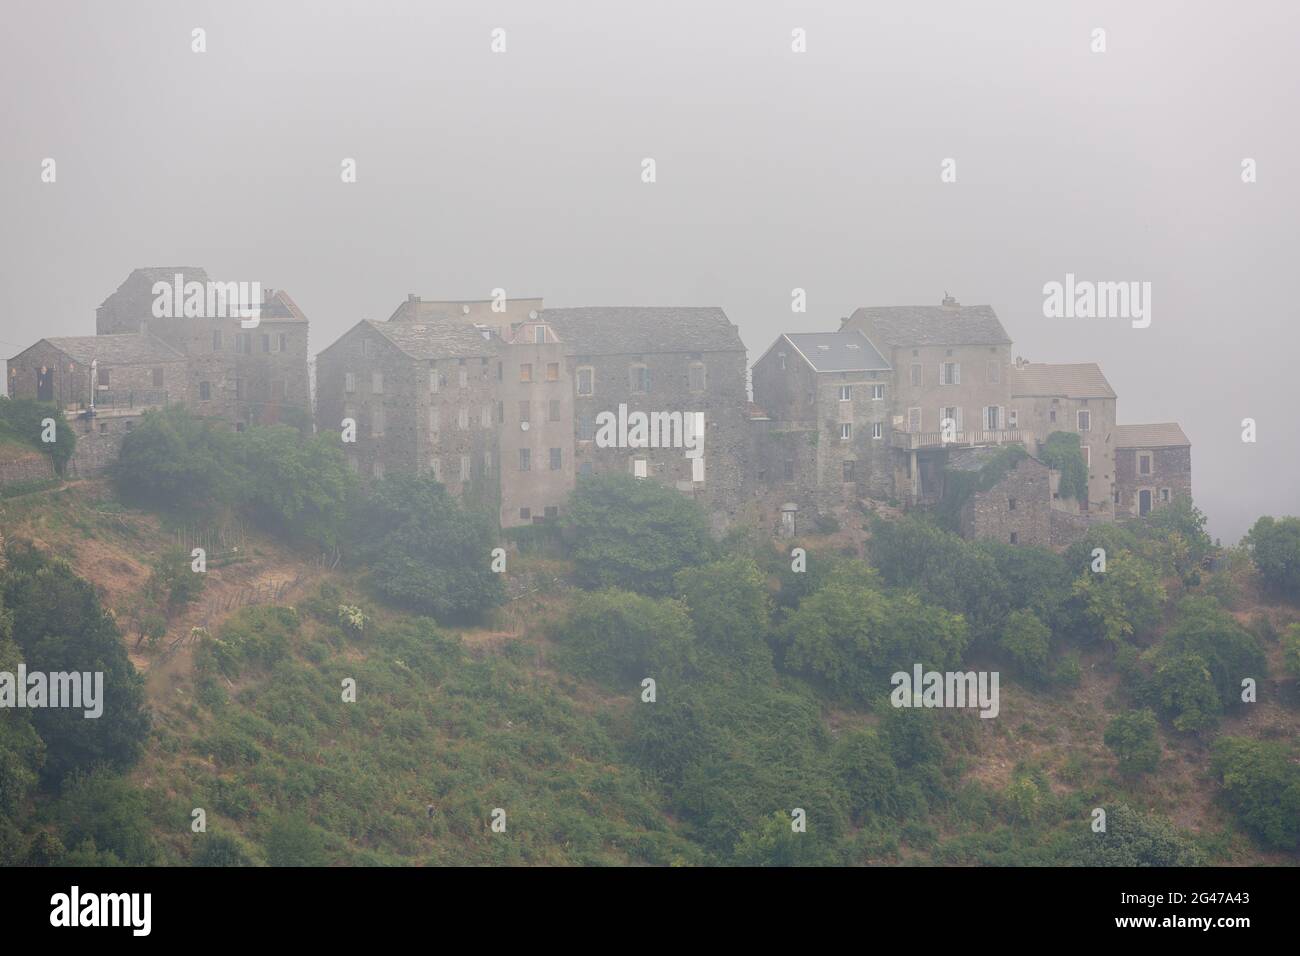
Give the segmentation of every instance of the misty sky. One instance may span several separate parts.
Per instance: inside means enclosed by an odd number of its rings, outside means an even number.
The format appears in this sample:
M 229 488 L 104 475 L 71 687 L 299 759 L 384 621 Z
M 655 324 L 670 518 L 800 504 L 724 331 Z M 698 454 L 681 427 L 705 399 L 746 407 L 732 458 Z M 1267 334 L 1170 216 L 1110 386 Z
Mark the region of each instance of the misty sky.
M 719 305 L 739 326 L 753 362 L 779 332 L 830 329 L 858 305 L 938 304 L 944 294 L 995 307 L 1021 355 L 1036 361 L 1098 361 L 1118 394 L 1120 423 L 1179 420 L 1193 443 L 1193 493 L 1226 543 L 1234 543 L 1259 513 L 1300 513 L 1299 446 L 1292 371 L 1299 352 L 1300 168 L 1300 3 L 1183 3 L 646 2 L 54 2 L 8 4 L 0 49 L 4 127 L 0 164 L 0 354 L 11 356 L 44 335 L 93 334 L 95 308 L 135 266 L 195 264 L 216 277 L 287 289 L 311 319 L 313 355 L 361 318 L 385 319 L 408 292 L 439 298 L 544 295 L 547 305 Z M 1042 286 L 1070 272 L 1085 280 L 1152 282 L 1153 324 L 1144 330 L 1118 319 L 1044 319 Z M 791 288 L 807 289 L 808 314 L 790 313 Z M 641 158 L 656 158 L 658 183 L 640 182 Z M 340 182 L 342 158 L 358 160 L 358 183 Z M 1258 444 L 1242 444 L 1240 421 L 1258 420 Z M 43 158 L 57 159 L 57 184 L 40 183 Z M 792 28 L 807 30 L 808 53 L 790 52 Z M 1258 161 L 1258 183 L 1241 183 L 1242 158 Z M 191 53 L 192 28 L 207 29 L 207 53 Z M 492 28 L 506 29 L 507 53 L 490 53 Z M 1106 29 L 1107 53 L 1090 53 L 1092 28 Z M 940 183 L 943 158 L 956 158 L 958 182 Z

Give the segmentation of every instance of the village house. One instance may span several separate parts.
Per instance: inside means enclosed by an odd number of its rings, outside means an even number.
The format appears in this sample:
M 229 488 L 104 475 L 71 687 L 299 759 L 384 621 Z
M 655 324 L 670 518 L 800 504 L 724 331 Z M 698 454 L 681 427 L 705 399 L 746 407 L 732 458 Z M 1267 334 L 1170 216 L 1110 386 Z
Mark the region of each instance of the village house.
M 760 482 L 781 490 L 783 499 L 824 512 L 835 506 L 865 497 L 887 498 L 893 495 L 893 454 L 890 447 L 892 371 L 887 361 L 860 331 L 792 333 L 782 334 L 752 367 L 753 398 L 765 415 L 754 419 L 754 428 L 762 430 L 756 441 L 758 459 L 753 464 Z
M 1142 517 L 1176 499 L 1191 497 L 1191 458 L 1190 441 L 1176 422 L 1117 426 L 1114 431 L 1116 481 L 1114 505 L 1117 515 Z

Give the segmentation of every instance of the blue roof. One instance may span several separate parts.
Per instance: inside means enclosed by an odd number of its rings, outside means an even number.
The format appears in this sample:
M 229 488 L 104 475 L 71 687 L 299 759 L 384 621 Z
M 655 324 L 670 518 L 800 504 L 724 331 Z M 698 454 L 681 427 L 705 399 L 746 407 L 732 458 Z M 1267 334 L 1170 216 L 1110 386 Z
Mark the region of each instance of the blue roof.
M 890 364 L 859 330 L 848 331 L 805 333 L 786 333 L 784 336 L 817 372 L 879 371 L 892 369 Z

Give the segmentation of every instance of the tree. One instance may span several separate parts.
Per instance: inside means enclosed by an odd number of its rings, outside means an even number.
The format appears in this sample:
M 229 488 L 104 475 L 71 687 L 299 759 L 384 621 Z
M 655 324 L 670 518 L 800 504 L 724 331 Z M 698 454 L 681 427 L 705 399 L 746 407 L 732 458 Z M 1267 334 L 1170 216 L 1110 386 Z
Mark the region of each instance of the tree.
M 327 863 L 323 834 L 302 815 L 295 813 L 286 813 L 275 816 L 268 830 L 264 843 L 268 865 L 275 867 L 319 867 Z
M 1077 601 L 1083 617 L 1084 633 L 1095 639 L 1105 639 L 1115 645 L 1149 631 L 1157 623 L 1166 594 L 1156 571 L 1131 552 L 1122 551 L 1109 557 L 1106 572 L 1085 571 L 1073 584 L 1072 595 Z
M 667 596 L 673 593 L 674 576 L 680 569 L 707 562 L 715 551 L 702 510 L 682 494 L 659 483 L 622 474 L 608 474 L 580 479 L 573 494 L 565 525 L 567 533 L 576 541 L 573 554 L 580 583 L 590 589 L 616 587 L 652 596 Z
M 1222 707 L 1209 667 L 1203 657 L 1192 653 L 1163 654 L 1159 659 L 1152 681 L 1152 688 L 1158 705 L 1173 718 L 1174 726 L 1180 731 L 1193 732 L 1214 728 Z
M 1212 765 L 1220 780 L 1228 801 L 1237 813 L 1244 827 L 1266 845 L 1277 849 L 1294 850 L 1300 846 L 1300 766 L 1288 745 L 1234 737 L 1222 737 L 1214 743 Z
M 1160 759 L 1161 749 L 1157 736 L 1157 722 L 1152 711 L 1144 709 L 1117 715 L 1109 723 L 1104 735 L 1104 743 L 1115 755 L 1122 775 L 1133 777 L 1154 771 Z
M 287 425 L 250 428 L 241 435 L 240 447 L 242 466 L 248 477 L 245 499 L 247 508 L 256 519 L 292 539 L 330 547 L 338 545 L 343 531 L 344 516 L 357 487 L 356 478 L 348 468 L 337 437 L 331 434 L 309 435 Z
M 473 619 L 502 601 L 504 592 L 501 576 L 491 571 L 491 551 L 495 542 L 494 524 L 487 515 L 462 508 L 441 484 L 428 475 L 394 475 L 375 482 L 354 513 L 351 539 L 355 544 L 354 565 L 368 570 L 374 588 L 396 604 L 446 620 Z
M 144 596 L 154 607 L 165 608 L 168 614 L 175 614 L 183 610 L 200 597 L 205 585 L 205 574 L 192 570 L 191 557 L 183 548 L 173 547 L 165 550 L 155 561 L 149 578 L 144 589 Z M 147 612 L 141 616 L 141 630 L 142 636 L 150 629 L 147 625 L 149 616 Z
M 675 578 L 676 589 L 688 609 L 700 645 L 716 652 L 728 661 L 770 670 L 772 656 L 766 638 L 771 601 L 764 578 L 752 559 L 734 557 L 678 572 Z
M 1295 678 L 1300 679 L 1300 622 L 1290 625 L 1280 638 L 1283 651 L 1283 663 L 1288 674 Z
M 63 475 L 67 463 L 75 454 L 76 440 L 75 430 L 68 424 L 60 407 L 55 403 L 38 401 L 31 399 L 11 399 L 0 395 L 0 436 L 8 435 L 46 454 L 50 459 L 56 473 Z M 44 422 L 48 419 L 54 419 L 54 441 L 48 442 L 44 440 L 46 429 Z
M 1266 588 L 1276 594 L 1293 600 L 1300 597 L 1300 517 L 1285 517 L 1278 519 L 1268 516 L 1262 516 L 1244 537 L 1243 543 L 1250 553 Z
M 958 664 L 970 636 L 963 617 L 924 603 L 913 591 L 888 594 L 881 590 L 874 570 L 854 560 L 836 569 L 829 584 L 803 601 L 787 618 L 784 631 L 789 647 L 786 657 L 787 668 L 823 680 L 836 695 L 864 702 L 889 691 L 888 675 L 899 670 L 910 672 L 917 662 L 927 669 L 948 670 Z
M 1214 546 L 1206 529 L 1207 517 L 1187 496 L 1181 496 L 1151 513 L 1145 524 L 1145 530 L 1149 536 L 1164 540 L 1176 572 L 1184 576 L 1199 566 Z
M 224 425 L 196 417 L 183 406 L 173 405 L 165 408 L 146 411 L 136 428 L 124 436 L 119 456 L 110 472 L 122 500 L 160 509 L 204 514 L 238 503 L 247 488 L 247 476 L 240 464 L 237 448 L 237 436 Z
M 1047 676 L 1051 645 L 1051 630 L 1031 611 L 1026 609 L 1012 612 L 1001 637 L 1001 646 L 1009 655 L 1019 671 L 1028 676 L 1040 679 Z
M 1052 469 L 1060 473 L 1058 492 L 1062 498 L 1071 498 L 1081 502 L 1088 501 L 1088 468 L 1081 447 L 1078 433 L 1057 431 L 1049 434 L 1040 451 L 1040 459 Z
M 655 599 L 614 589 L 580 595 L 571 612 L 554 635 L 564 649 L 563 658 L 570 669 L 581 675 L 638 689 L 642 680 L 648 677 L 660 682 L 681 676 L 695 660 L 695 642 L 691 621 L 683 604 L 672 599 Z
M 1183 655 L 1194 655 L 1204 663 L 1210 675 L 1220 704 L 1225 708 L 1239 704 L 1243 678 L 1251 678 L 1258 681 L 1267 674 L 1267 658 L 1257 636 L 1242 626 L 1212 598 L 1194 595 L 1180 602 L 1174 626 L 1168 631 L 1156 653 L 1156 660 Z
M 1123 804 L 1106 808 L 1106 829 L 1102 832 L 1087 831 L 1077 839 L 1072 855 L 1079 865 L 1095 867 L 1163 867 L 1200 865 L 1201 854 L 1190 840 L 1168 822 L 1158 817 L 1145 817 Z

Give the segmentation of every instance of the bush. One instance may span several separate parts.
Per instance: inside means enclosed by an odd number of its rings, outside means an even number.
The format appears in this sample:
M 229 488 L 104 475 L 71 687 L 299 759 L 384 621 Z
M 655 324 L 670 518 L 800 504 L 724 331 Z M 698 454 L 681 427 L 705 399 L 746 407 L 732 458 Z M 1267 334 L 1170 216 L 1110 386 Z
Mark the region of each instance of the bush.
M 1001 645 L 1011 658 L 1018 670 L 1027 676 L 1040 679 L 1047 676 L 1051 645 L 1051 630 L 1030 610 L 1018 610 L 1011 613 L 1001 639 Z
M 578 674 L 637 689 L 644 678 L 651 677 L 661 684 L 668 678 L 677 677 L 689 668 L 695 657 L 693 628 L 684 604 L 668 599 L 657 600 L 628 592 L 612 589 L 581 595 L 575 602 L 571 612 L 553 636 L 562 646 L 562 658 L 568 668 Z
M 1058 492 L 1062 498 L 1071 498 L 1082 503 L 1088 501 L 1088 468 L 1081 448 L 1080 437 L 1077 433 L 1060 431 L 1049 434 L 1040 451 L 1040 459 L 1051 468 L 1060 473 Z
M 67 462 L 73 457 L 77 440 L 75 431 L 66 420 L 62 410 L 56 403 L 36 401 L 32 399 L 16 399 L 0 396 L 0 436 L 9 436 L 42 452 L 48 456 L 57 474 L 64 474 Z M 46 442 L 41 439 L 46 430 L 43 422 L 47 419 L 54 419 L 54 442 Z
M 1228 801 L 1237 813 L 1244 827 L 1270 848 L 1293 850 L 1300 846 L 1300 767 L 1287 745 L 1225 736 L 1214 743 L 1212 765 L 1220 780 Z
M 1300 517 L 1285 517 L 1278 519 L 1268 516 L 1260 517 L 1242 541 L 1251 555 L 1266 588 L 1272 592 L 1292 600 L 1300 598 Z
M 1126 776 L 1136 776 L 1154 771 L 1160 759 L 1161 750 L 1157 735 L 1157 726 L 1155 715 L 1149 710 L 1139 710 L 1118 715 L 1109 722 L 1104 737 L 1104 743 L 1116 756 L 1120 772 Z
M 709 561 L 716 549 L 709 535 L 703 510 L 683 494 L 656 482 L 619 474 L 607 474 L 579 479 L 565 521 L 566 534 L 576 541 L 573 554 L 579 581 L 585 588 L 596 589 L 614 587 L 658 597 L 672 595 L 675 575 L 681 569 Z

